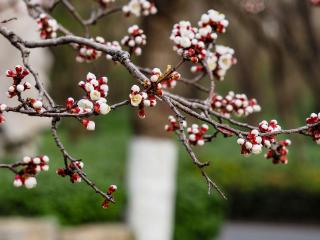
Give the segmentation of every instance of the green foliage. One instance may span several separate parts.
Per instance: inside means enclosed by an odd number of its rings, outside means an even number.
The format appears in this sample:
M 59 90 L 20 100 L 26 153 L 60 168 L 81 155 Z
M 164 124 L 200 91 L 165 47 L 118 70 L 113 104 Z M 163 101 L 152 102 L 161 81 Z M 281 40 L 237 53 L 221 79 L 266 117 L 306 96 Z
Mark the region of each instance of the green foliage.
M 290 149 L 288 165 L 274 165 L 260 155 L 246 158 L 240 155 L 234 138 L 227 139 L 219 138 L 202 148 L 195 148 L 201 160 L 205 161 L 210 160 L 212 165 L 206 170 L 225 191 L 229 198 L 228 202 L 221 199 L 215 191 L 211 197 L 207 193 L 207 186 L 203 178 L 183 149 L 181 147 L 179 163 L 177 191 L 175 229 L 175 239 L 213 239 L 218 232 L 227 210 L 229 215 L 234 218 L 285 220 L 299 219 L 310 220 L 317 220 L 320 216 L 317 205 L 320 199 L 320 182 L 318 152 L 318 146 L 312 143 L 310 139 L 305 139 L 303 143 L 294 140 L 293 145 Z M 125 181 L 126 151 L 129 137 L 131 133 L 129 120 L 130 112 L 124 109 L 120 109 L 107 116 L 98 118 L 96 123 L 97 129 L 94 133 L 87 132 L 74 120 L 64 121 L 59 132 L 68 150 L 74 157 L 83 159 L 85 163 L 85 169 L 89 177 L 95 181 L 99 187 L 106 189 L 110 184 L 116 184 L 119 190 L 114 194 L 118 202 L 107 210 L 102 209 L 100 205 L 103 199 L 97 195 L 86 184 L 71 184 L 68 179 L 57 176 L 54 170 L 63 166 L 60 153 L 55 146 L 49 132 L 45 133 L 41 138 L 41 149 L 37 152 L 50 155 L 50 172 L 38 175 L 38 188 L 30 190 L 22 188 L 16 189 L 12 187 L 13 174 L 7 171 L 1 171 L 0 186 L 0 215 L 14 215 L 37 216 L 55 216 L 64 224 L 79 224 L 89 222 L 114 221 L 122 221 L 126 207 L 126 190 Z
M 227 202 L 229 217 L 234 218 L 248 219 L 294 221 L 300 220 L 311 221 L 319 220 L 320 212 L 316 210 L 320 197 L 319 152 L 319 146 L 313 143 L 311 139 L 306 138 L 302 138 L 293 139 L 293 144 L 289 149 L 289 161 L 288 165 L 273 165 L 270 160 L 266 160 L 263 155 L 244 157 L 239 154 L 240 150 L 233 138 L 227 139 L 218 138 L 214 143 L 203 148 L 198 152 L 201 160 L 211 160 L 212 164 L 207 170 L 210 176 L 214 176 L 219 185 L 223 187 L 229 198 Z
M 130 132 L 128 122 L 127 124 L 128 114 L 124 111 L 118 110 L 113 114 L 96 120 L 97 128 L 95 133 L 89 133 L 83 129 L 79 123 L 75 120 L 68 121 L 69 126 L 64 125 L 59 132 L 68 151 L 74 156 L 83 159 L 85 164 L 85 170 L 89 177 L 93 179 L 99 187 L 106 190 L 110 184 L 116 184 L 120 190 L 115 193 L 117 203 L 106 210 L 102 209 L 100 205 L 103 199 L 84 183 L 78 184 L 72 184 L 67 177 L 65 178 L 59 177 L 54 171 L 59 167 L 63 167 L 63 164 L 60 153 L 55 146 L 49 132 L 43 135 L 39 153 L 47 153 L 50 158 L 50 170 L 46 173 L 40 173 L 38 177 L 38 184 L 37 188 L 30 190 L 24 188 L 14 189 L 12 183 L 14 176 L 9 171 L 2 171 L 0 195 L 0 211 L 1 215 L 23 215 L 27 216 L 50 215 L 56 216 L 62 223 L 69 224 L 78 224 L 87 222 L 106 221 L 120 221 L 123 216 L 123 211 L 125 208 L 125 194 L 124 177 L 126 153 L 123 149 L 126 149 Z M 63 130 L 67 127 L 71 134 Z
M 207 191 L 208 191 L 206 182 L 202 177 L 197 169 L 193 166 L 192 162 L 184 152 L 182 151 L 180 159 L 178 181 L 177 192 L 175 224 L 175 232 L 174 239 L 195 240 L 206 240 L 213 239 L 217 234 L 223 221 L 225 210 L 225 202 L 214 191 L 212 195 L 208 195 Z

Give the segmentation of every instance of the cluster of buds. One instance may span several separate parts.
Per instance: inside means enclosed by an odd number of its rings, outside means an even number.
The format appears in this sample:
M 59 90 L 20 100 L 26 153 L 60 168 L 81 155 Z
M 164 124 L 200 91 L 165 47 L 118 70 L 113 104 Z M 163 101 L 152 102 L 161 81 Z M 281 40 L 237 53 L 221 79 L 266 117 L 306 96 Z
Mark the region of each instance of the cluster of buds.
M 231 48 L 222 45 L 218 45 L 216 46 L 216 50 L 213 54 L 213 52 L 207 52 L 206 64 L 208 68 L 214 75 L 217 79 L 221 81 L 225 79 L 224 78 L 227 72 L 231 67 L 233 65 L 237 63 L 237 59 L 234 56 L 234 50 Z M 191 72 L 195 73 L 207 70 L 201 65 L 195 65 L 191 67 Z
M 117 189 L 117 186 L 115 185 L 110 185 L 107 192 L 107 195 L 112 196 L 114 192 L 115 193 Z M 109 206 L 110 201 L 107 199 L 105 199 L 102 203 L 102 207 L 104 208 L 108 208 Z
M 48 17 L 46 14 L 41 14 L 37 20 L 38 28 L 40 32 L 40 37 L 43 39 L 47 39 L 56 38 L 57 36 L 58 24 L 56 20 Z
M 169 124 L 165 125 L 165 131 L 170 132 L 174 132 L 180 129 L 180 127 L 179 123 L 176 119 L 176 118 L 170 115 L 168 118 L 169 122 Z M 187 122 L 184 120 L 182 124 L 183 127 L 187 127 Z
M 108 5 L 115 2 L 115 0 L 98 0 L 98 4 L 99 3 L 101 7 L 106 8 L 108 7 Z
M 265 5 L 265 0 L 242 0 L 241 3 L 242 8 L 247 12 L 253 14 L 257 14 L 264 11 L 266 6 Z M 320 2 L 319 0 L 315 0 L 318 1 Z
M 42 171 L 48 171 L 49 169 L 49 164 L 48 166 L 49 161 L 49 157 L 48 156 L 44 156 L 32 157 L 25 156 L 19 165 L 23 166 L 23 170 L 22 168 L 15 177 L 13 184 L 16 187 L 20 187 L 24 185 L 25 187 L 29 189 L 33 188 L 37 185 L 37 181 L 35 177 L 36 174 Z
M 27 98 L 26 102 L 28 106 L 32 108 L 38 113 L 40 113 L 44 111 L 45 109 L 43 103 L 40 99 L 31 98 Z
M 211 106 L 213 110 L 219 112 L 224 115 L 224 116 L 229 117 L 234 113 L 238 116 L 247 116 L 252 113 L 259 112 L 261 109 L 260 105 L 258 105 L 256 99 L 253 98 L 249 99 L 248 98 L 245 94 L 236 94 L 232 91 L 231 91 L 224 97 L 223 97 L 219 95 L 214 95 L 211 102 Z
M 117 51 L 122 50 L 122 48 L 119 42 L 117 41 L 111 41 L 113 42 L 108 42 L 107 41 L 106 46 L 112 49 L 113 50 Z M 113 58 L 111 55 L 107 54 L 106 56 L 107 60 L 112 60 Z
M 136 85 L 134 85 L 131 87 L 131 91 L 129 95 L 130 102 L 133 107 L 138 107 L 139 109 L 138 116 L 141 118 L 145 118 L 145 107 L 152 107 L 156 106 L 157 103 L 155 95 L 152 93 L 147 93 L 143 91 L 140 91 L 140 87 Z M 161 87 L 161 84 L 156 83 L 157 85 Z
M 108 78 L 104 76 L 97 79 L 95 75 L 94 74 L 89 72 L 86 77 L 86 81 L 81 81 L 79 82 L 79 86 L 86 92 L 87 96 L 88 99 L 94 102 L 99 101 L 106 102 L 105 98 L 108 94 L 109 88 L 107 84 L 108 82 Z M 105 114 L 109 112 L 100 112 L 100 110 L 96 112 L 98 113 Z
M 259 131 L 255 129 L 248 134 L 246 138 L 238 138 L 237 142 L 240 146 L 241 144 L 241 154 L 248 155 L 251 153 L 256 154 L 257 154 L 261 153 L 262 149 L 262 139 L 259 135 Z
M 258 128 L 260 133 L 265 133 L 270 134 L 274 132 L 279 131 L 281 130 L 281 126 L 278 124 L 277 120 L 273 119 L 274 120 L 270 120 L 269 123 L 265 120 L 259 123 Z M 270 148 L 272 145 L 272 144 L 276 143 L 276 140 L 275 135 L 270 135 L 266 136 L 262 136 L 262 143 L 266 148 Z
M 161 81 L 162 88 L 167 89 L 171 89 L 175 87 L 177 83 L 177 81 L 181 79 L 181 74 L 176 71 L 173 72 L 167 77 Z
M 254 129 L 250 131 L 246 138 L 240 137 L 237 141 L 238 144 L 241 145 L 241 154 L 248 155 L 251 153 L 256 154 L 257 154 L 261 153 L 262 149 L 263 146 L 273 151 L 275 151 L 274 145 L 275 146 L 281 144 L 276 142 L 276 137 L 272 133 L 282 130 L 280 124 L 279 126 L 276 120 L 271 120 L 268 122 L 264 120 L 264 121 L 260 122 L 258 128 L 259 129 Z M 289 140 L 287 140 L 288 142 L 289 144 Z M 267 134 L 269 135 L 264 135 Z
M 309 128 L 307 131 L 310 136 L 312 136 L 313 140 L 318 144 L 320 144 L 320 124 Z M 306 123 L 309 125 L 313 125 L 316 124 L 320 122 L 320 114 L 313 113 L 306 119 Z
M 192 124 L 192 126 L 187 129 L 187 131 L 189 135 L 188 140 L 189 138 L 189 143 L 193 145 L 203 146 L 205 142 L 204 135 L 208 130 L 209 128 L 207 124 L 202 124 L 201 127 L 197 124 Z
M 111 107 L 107 103 L 106 97 L 108 94 L 109 88 L 107 84 L 109 79 L 106 77 L 100 77 L 98 80 L 93 73 L 88 73 L 85 81 L 79 81 L 79 85 L 86 93 L 86 98 L 84 98 L 75 103 L 75 100 L 73 98 L 69 97 L 66 102 L 66 106 L 68 110 L 74 113 L 80 113 L 78 114 L 95 112 L 97 114 L 107 115 L 111 111 Z M 87 119 L 83 119 L 82 122 L 86 129 L 91 131 L 95 130 L 95 123 L 92 121 Z
M 179 23 L 174 25 L 170 38 L 174 43 L 174 45 L 173 50 L 177 52 L 178 54 L 191 61 L 195 63 L 196 63 L 202 60 L 206 57 L 206 54 L 205 43 L 198 38 L 201 38 L 197 28 L 193 27 L 189 21 L 180 21 Z
M 60 176 L 65 177 L 65 176 L 69 176 L 72 183 L 77 183 L 81 182 L 81 177 L 79 173 L 78 172 L 83 169 L 84 165 L 82 161 L 72 161 L 68 166 L 67 168 L 61 168 L 57 169 L 56 173 Z
M 229 24 L 229 22 L 226 18 L 225 20 L 225 15 L 215 10 L 211 9 L 206 13 L 201 16 L 201 20 L 198 22 L 199 28 L 200 29 L 204 29 L 208 27 L 212 28 L 212 32 L 219 33 L 224 33 Z M 208 36 L 210 37 L 208 40 L 212 37 Z
M 78 53 L 76 57 L 76 61 L 81 63 L 84 62 L 91 62 L 99 58 L 102 54 L 102 52 L 88 46 L 84 45 L 80 45 L 76 48 L 78 49 Z M 106 44 L 105 39 L 99 36 L 93 39 L 93 37 L 91 40 L 97 43 L 104 44 Z
M 310 0 L 310 3 L 315 6 L 320 6 L 320 0 Z
M 146 45 L 146 35 L 145 35 L 143 30 L 138 27 L 140 26 L 136 25 L 134 25 L 128 28 L 128 35 L 124 36 L 122 40 L 121 39 L 121 44 L 129 48 L 129 52 L 139 56 L 142 54 L 142 50 L 141 47 L 145 45 Z
M 159 68 L 154 68 L 151 72 L 150 79 L 151 80 L 146 83 L 147 85 L 151 85 L 153 84 L 154 89 L 158 89 L 158 92 L 155 94 L 161 96 L 162 94 L 162 90 L 160 89 L 164 88 L 166 89 L 169 88 L 173 88 L 176 86 L 177 82 L 177 81 L 181 79 L 181 74 L 176 71 L 172 71 L 172 69 L 171 65 L 168 65 L 167 68 L 166 72 L 163 74 Z M 161 83 L 161 85 L 158 84 Z
M 145 0 L 130 0 L 130 2 L 126 5 L 124 5 L 122 9 L 123 13 L 127 16 L 129 16 L 132 14 L 136 16 L 136 17 L 140 17 L 142 15 L 144 16 L 153 15 L 157 13 L 157 9 L 154 3 L 149 2 L 151 1 Z
M 31 88 L 31 84 L 29 82 L 21 83 L 21 82 L 29 73 L 29 71 L 21 66 L 19 65 L 17 65 L 14 70 L 12 69 L 7 70 L 6 72 L 6 76 L 13 79 L 13 83 L 8 89 L 7 96 L 10 98 L 19 95 L 26 90 Z
M 287 146 L 291 145 L 291 142 L 288 138 L 287 140 L 283 140 L 276 143 L 269 149 L 265 156 L 268 159 L 272 159 L 272 162 L 275 164 L 281 163 L 283 164 L 287 164 L 288 162 L 288 160 L 287 155 L 289 151 L 288 152 Z

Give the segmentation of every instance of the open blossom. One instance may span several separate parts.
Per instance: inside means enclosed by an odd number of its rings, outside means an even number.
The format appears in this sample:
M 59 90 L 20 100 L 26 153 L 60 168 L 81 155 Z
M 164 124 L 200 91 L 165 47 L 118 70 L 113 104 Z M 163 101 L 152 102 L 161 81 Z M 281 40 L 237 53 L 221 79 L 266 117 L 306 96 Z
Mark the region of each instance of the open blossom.
M 86 81 L 79 81 L 79 85 L 86 93 L 86 98 L 82 99 L 78 101 L 77 106 L 74 105 L 74 101 L 71 97 L 67 100 L 66 105 L 70 108 L 72 112 L 79 113 L 83 113 L 95 111 L 96 113 L 104 115 L 109 113 L 111 110 L 110 106 L 107 103 L 106 97 L 108 94 L 109 89 L 108 82 L 108 77 L 101 77 L 97 79 L 95 75 L 91 73 L 87 73 Z
M 41 14 L 39 18 L 37 20 L 38 27 L 40 32 L 40 36 L 42 39 L 46 39 L 55 38 L 57 37 L 58 24 L 56 20 L 48 17 L 46 14 Z
M 198 29 L 194 27 L 192 27 L 191 23 L 188 21 L 180 21 L 179 23 L 174 25 L 170 38 L 174 43 L 174 45 L 173 50 L 177 52 L 178 54 L 191 61 L 195 63 L 196 63 L 202 60 L 206 57 L 206 47 L 204 42 L 198 39 L 197 40 Z
M 113 42 L 108 42 L 107 41 L 106 46 L 112 49 L 113 50 L 117 51 L 122 50 L 122 48 L 119 42 L 117 41 L 111 41 Z M 108 54 L 107 53 L 106 57 L 108 60 L 112 60 L 112 56 Z
M 192 126 L 187 129 L 187 131 L 189 135 L 188 139 L 190 144 L 194 145 L 203 146 L 205 142 L 204 135 L 208 130 L 209 128 L 207 124 L 203 124 L 200 126 L 197 124 L 192 124 Z
M 310 136 L 312 136 L 313 139 L 315 143 L 320 144 L 320 124 L 312 127 L 309 127 L 307 131 Z M 320 114 L 312 113 L 306 120 L 307 125 L 311 125 L 315 124 L 320 123 Z
M 21 66 L 19 65 L 17 65 L 14 70 L 12 69 L 7 70 L 6 72 L 6 76 L 13 79 L 13 84 L 10 86 L 9 87 L 7 93 L 8 98 L 11 98 L 15 96 L 19 95 L 23 92 L 31 88 L 31 84 L 30 83 L 26 81 L 27 82 L 22 83 L 22 81 L 28 74 L 29 76 L 29 71 Z
M 123 6 L 122 10 L 126 16 L 130 16 L 132 14 L 136 16 L 136 17 L 140 17 L 141 15 L 145 16 L 152 15 L 157 13 L 157 9 L 154 3 L 151 2 L 147 0 L 130 0 L 128 4 Z
M 236 64 L 237 60 L 234 56 L 234 50 L 231 48 L 221 45 L 217 45 L 216 47 L 216 51 L 214 52 L 207 52 L 207 56 L 205 60 L 207 65 L 208 69 L 213 72 L 214 76 L 220 81 L 224 80 L 224 78 L 227 72 L 231 67 L 232 65 Z M 206 70 L 202 65 L 195 65 L 191 67 L 191 72 L 195 73 L 203 71 L 207 71 Z
M 81 161 L 73 161 L 66 167 L 68 168 L 61 168 L 57 169 L 56 173 L 60 176 L 64 177 L 69 176 L 72 183 L 77 183 L 81 182 L 81 177 L 79 173 L 78 174 L 78 170 L 82 170 L 84 166 L 84 163 Z
M 108 82 L 108 78 L 104 76 L 97 79 L 93 73 L 88 73 L 85 81 L 80 81 L 78 85 L 86 92 L 86 97 L 85 97 L 77 102 L 72 98 L 70 96 L 66 101 L 66 106 L 67 110 L 73 113 L 77 113 L 81 114 L 86 113 L 93 113 L 105 115 L 111 111 L 111 107 L 107 103 L 106 97 L 108 94 L 109 89 Z M 95 122 L 85 118 L 81 122 L 84 127 L 88 130 L 91 131 L 95 130 Z
M 131 91 L 129 95 L 130 103 L 133 107 L 138 107 L 139 109 L 138 116 L 141 118 L 145 118 L 145 107 L 155 107 L 157 103 L 155 95 L 153 92 L 148 92 L 140 91 L 140 87 L 136 85 L 134 85 L 131 87 Z M 161 84 L 156 83 L 158 87 L 161 87 Z
M 82 62 L 86 62 L 88 63 L 93 61 L 101 57 L 102 53 L 102 52 L 88 46 L 84 45 L 78 45 L 77 49 L 78 51 L 76 58 L 76 61 L 82 63 Z M 91 38 L 90 40 L 101 44 L 106 44 L 105 39 L 99 36 L 95 38 Z
M 199 28 L 211 27 L 213 32 L 220 33 L 224 33 L 229 24 L 229 22 L 225 17 L 225 15 L 215 10 L 211 9 L 206 13 L 201 16 L 201 20 L 198 22 Z
M 231 91 L 224 97 L 223 97 L 219 95 L 214 95 L 211 101 L 211 104 L 212 110 L 219 112 L 225 116 L 230 118 L 231 114 L 235 114 L 238 116 L 247 116 L 252 113 L 259 112 L 261 109 L 257 102 L 254 98 L 250 99 L 244 94 L 236 94 L 232 91 Z
M 142 54 L 142 46 L 146 45 L 146 35 L 145 35 L 143 30 L 138 27 L 140 26 L 136 25 L 134 25 L 128 28 L 128 35 L 124 36 L 122 40 L 121 39 L 121 44 L 129 48 L 129 52 L 139 56 Z
M 26 156 L 22 159 L 21 164 L 24 167 L 16 175 L 14 179 L 13 184 L 15 187 L 19 187 L 24 186 L 29 189 L 33 188 L 37 185 L 37 181 L 35 177 L 36 174 L 42 171 L 48 171 L 49 169 L 49 164 L 48 166 L 49 161 L 49 157 L 45 155 L 43 156 L 32 157 Z

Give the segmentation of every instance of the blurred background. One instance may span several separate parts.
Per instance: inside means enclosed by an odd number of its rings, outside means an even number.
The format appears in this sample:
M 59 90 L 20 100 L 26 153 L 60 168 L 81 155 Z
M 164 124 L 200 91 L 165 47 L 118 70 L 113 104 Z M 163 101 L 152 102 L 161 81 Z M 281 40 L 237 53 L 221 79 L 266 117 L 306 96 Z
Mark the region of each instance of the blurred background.
M 9 224 L 13 217 L 43 218 L 64 231 L 64 239 L 84 239 L 85 233 L 78 235 L 82 231 L 101 231 L 122 232 L 118 238 L 110 235 L 100 238 L 89 235 L 89 239 L 133 239 L 131 230 L 126 223 L 130 196 L 128 189 L 127 167 L 131 154 L 132 139 L 143 136 L 153 141 L 158 139 L 175 143 L 178 155 L 173 188 L 174 204 L 170 234 L 174 240 L 239 239 L 320 239 L 320 154 L 319 147 L 309 138 L 292 136 L 288 165 L 274 165 L 261 155 L 244 158 L 234 140 L 220 137 L 201 148 L 194 149 L 201 160 L 213 162 L 207 171 L 226 192 L 228 200 L 222 200 L 217 193 L 208 196 L 206 183 L 185 152 L 173 136 L 162 131 L 170 110 L 161 105 L 154 109 L 148 109 L 146 120 L 137 119 L 135 108 L 122 108 L 96 120 L 97 131 L 88 134 L 74 119 L 63 120 L 59 132 L 69 152 L 85 161 L 85 171 L 101 187 L 114 183 L 119 189 L 116 194 L 117 203 L 105 211 L 100 205 L 101 199 L 84 184 L 73 184 L 55 174 L 55 170 L 62 165 L 61 156 L 52 139 L 46 122 L 34 124 L 34 119 L 25 120 L 24 125 L 14 116 L 9 116 L 16 123 L 1 127 L 0 153 L 2 162 L 13 162 L 21 159 L 23 153 L 46 153 L 51 159 L 50 172 L 39 175 L 37 188 L 32 190 L 12 188 L 13 177 L 10 172 L 0 171 L 0 214 L 3 222 Z M 223 95 L 232 90 L 257 98 L 263 110 L 247 120 L 254 124 L 264 119 L 277 119 L 284 129 L 303 125 L 307 116 L 312 112 L 320 112 L 320 9 L 307 0 L 197 0 L 159 0 L 155 2 L 160 13 L 144 18 L 123 18 L 121 12 L 105 18 L 91 29 L 93 36 L 102 36 L 107 40 L 120 40 L 126 33 L 128 27 L 135 23 L 143 27 L 148 39 L 148 44 L 143 50 L 143 56 L 133 60 L 141 66 L 165 68 L 167 64 L 175 64 L 179 60 L 172 47 L 169 37 L 173 24 L 181 20 L 189 20 L 195 25 L 203 13 L 212 8 L 224 13 L 230 22 L 227 32 L 218 38 L 218 43 L 234 48 L 238 62 L 227 75 L 225 81 L 217 84 L 217 91 Z M 37 54 L 33 61 L 38 61 L 40 75 L 47 83 L 50 92 L 56 101 L 62 105 L 68 96 L 81 97 L 81 89 L 76 87 L 89 71 L 99 76 L 105 75 L 109 77 L 110 94 L 107 100 L 112 103 L 126 98 L 133 81 L 129 74 L 119 65 L 101 58 L 90 64 L 74 62 L 75 51 L 67 45 Z M 58 5 L 53 13 L 57 20 L 77 34 L 83 35 L 82 28 L 62 6 Z M 28 19 L 22 6 L 9 7 L 0 3 L 1 19 L 18 13 L 18 21 L 7 25 L 14 28 L 22 24 L 21 19 Z M 0 53 L 0 72 L 4 72 L 7 68 L 19 63 L 19 59 L 8 61 L 9 56 L 13 58 L 15 53 L 3 54 L 10 46 L 1 38 Z M 74 0 L 75 7 L 87 18 L 94 2 Z M 189 97 L 204 97 L 201 93 L 180 84 L 174 91 Z M 21 32 L 28 30 L 25 37 L 38 39 L 35 24 L 31 19 L 26 28 L 21 28 Z M 5 102 L 5 86 L 1 83 L 1 101 Z M 25 239 L 7 234 L 0 239 Z M 185 76 L 192 76 L 187 65 L 182 71 Z M 3 73 L 0 82 L 6 82 Z M 116 5 L 126 1 L 118 0 Z

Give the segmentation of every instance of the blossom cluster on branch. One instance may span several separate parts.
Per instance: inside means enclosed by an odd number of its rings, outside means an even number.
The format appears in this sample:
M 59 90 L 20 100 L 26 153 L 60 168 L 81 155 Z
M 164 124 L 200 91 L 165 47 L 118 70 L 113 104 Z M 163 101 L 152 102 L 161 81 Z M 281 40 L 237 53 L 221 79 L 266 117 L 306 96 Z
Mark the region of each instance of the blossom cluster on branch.
M 113 184 L 105 191 L 97 187 L 84 171 L 84 160 L 75 159 L 65 148 L 57 132 L 58 124 L 62 118 L 72 118 L 78 121 L 88 130 L 92 131 L 96 128 L 94 118 L 111 113 L 113 109 L 129 106 L 138 110 L 138 116 L 142 119 L 147 117 L 147 108 L 157 106 L 158 102 L 166 104 L 173 114 L 168 117 L 169 122 L 165 127 L 166 132 L 174 133 L 185 148 L 194 164 L 199 170 L 207 182 L 209 194 L 214 188 L 223 198 L 227 197 L 212 178 L 208 176 L 205 170 L 211 163 L 199 160 L 193 148 L 210 142 L 220 135 L 227 137 L 234 137 L 240 146 L 242 155 L 259 154 L 266 148 L 266 158 L 271 159 L 273 163 L 288 163 L 288 147 L 292 141 L 277 139 L 280 134 L 298 134 L 310 136 L 316 143 L 320 144 L 320 114 L 313 113 L 306 120 L 306 125 L 291 129 L 282 129 L 276 120 L 264 121 L 254 126 L 233 117 L 244 117 L 262 110 L 255 98 L 249 98 L 244 94 L 236 94 L 231 90 L 225 97 L 217 92 L 216 85 L 223 80 L 228 71 L 237 61 L 233 48 L 216 44 L 219 39 L 219 34 L 225 33 L 229 23 L 225 15 L 215 10 L 210 10 L 202 15 L 195 28 L 190 21 L 181 21 L 174 25 L 170 38 L 173 43 L 173 49 L 182 59 L 175 65 L 169 65 L 163 72 L 158 68 L 146 68 L 138 66 L 132 61 L 131 54 L 140 56 L 147 37 L 142 29 L 136 25 L 129 27 L 127 36 L 123 37 L 121 44 L 115 40 L 106 41 L 102 36 L 91 36 L 89 28 L 103 18 L 120 11 L 126 15 L 145 16 L 157 13 L 155 3 L 145 0 L 130 0 L 126 5 L 114 7 L 116 0 L 98 0 L 97 9 L 92 10 L 91 18 L 85 20 L 68 0 L 56 0 L 55 5 L 48 9 L 53 10 L 56 5 L 62 4 L 83 27 L 86 37 L 77 36 L 51 16 L 50 11 L 31 3 L 27 0 L 23 0 L 29 10 L 30 15 L 38 24 L 41 40 L 37 41 L 27 41 L 5 27 L 4 23 L 0 23 L 0 34 L 9 41 L 14 48 L 21 53 L 23 66 L 18 65 L 13 69 L 8 70 L 5 75 L 13 81 L 7 92 L 9 98 L 17 97 L 19 103 L 15 106 L 8 106 L 4 103 L 0 104 L 0 124 L 5 122 L 4 114 L 11 112 L 37 117 L 46 117 L 51 119 L 51 132 L 55 143 L 61 152 L 64 166 L 57 170 L 58 175 L 69 178 L 72 183 L 84 182 L 103 198 L 102 207 L 107 208 L 109 204 L 115 202 L 114 197 L 117 187 Z M 92 73 L 88 73 L 85 79 L 78 84 L 84 91 L 83 97 L 78 100 L 68 96 L 64 106 L 57 105 L 41 82 L 41 78 L 28 62 L 32 48 L 57 47 L 68 44 L 76 53 L 76 61 L 89 63 L 103 55 L 108 59 L 120 64 L 128 71 L 135 83 L 127 91 L 129 96 L 121 101 L 110 105 L 107 102 L 109 88 L 107 76 L 97 77 Z M 35 177 L 38 172 L 48 170 L 48 156 L 26 157 L 20 162 L 12 164 L 0 164 L 0 168 L 10 169 L 15 175 L 14 185 L 18 187 L 23 185 L 28 188 L 34 187 L 37 182 Z M 172 92 L 179 84 L 185 84 L 206 94 L 205 99 L 191 99 Z M 191 70 L 195 75 L 193 79 L 184 78 L 178 69 L 187 62 L 192 63 Z M 25 96 L 32 87 L 38 90 L 38 96 L 34 98 Z M 34 79 L 34 86 L 23 79 L 28 76 Z M 198 81 L 205 79 L 210 83 L 210 89 Z M 129 53 L 122 49 L 127 48 Z

